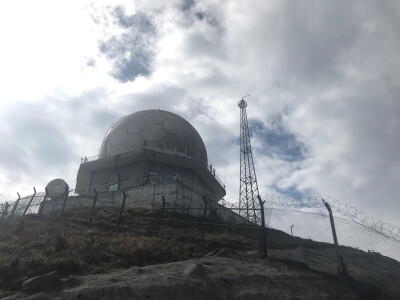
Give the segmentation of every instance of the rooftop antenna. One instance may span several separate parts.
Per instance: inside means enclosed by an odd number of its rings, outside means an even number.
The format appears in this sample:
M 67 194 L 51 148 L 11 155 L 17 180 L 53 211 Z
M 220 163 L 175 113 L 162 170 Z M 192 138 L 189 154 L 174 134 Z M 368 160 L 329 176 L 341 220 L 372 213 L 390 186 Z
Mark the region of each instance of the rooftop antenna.
M 246 108 L 248 103 L 243 99 L 250 95 L 245 95 L 238 103 L 240 110 L 240 179 L 239 202 L 239 214 L 256 224 L 259 225 L 261 221 L 261 214 L 259 201 L 257 201 L 257 197 L 259 194 L 257 181 L 252 152 L 251 147 L 247 116 Z
M 81 158 L 82 157 L 83 159 L 84 155 L 86 148 L 88 139 L 86 139 L 86 140 L 82 154 Z

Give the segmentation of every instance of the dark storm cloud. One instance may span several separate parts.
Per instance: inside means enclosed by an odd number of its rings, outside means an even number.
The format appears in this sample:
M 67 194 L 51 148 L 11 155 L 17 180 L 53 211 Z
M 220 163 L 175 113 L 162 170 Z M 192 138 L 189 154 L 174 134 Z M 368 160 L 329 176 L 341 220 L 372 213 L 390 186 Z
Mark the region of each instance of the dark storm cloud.
M 265 125 L 265 124 L 259 121 L 252 119 L 249 120 L 249 129 L 251 137 L 256 139 L 261 142 L 259 151 L 274 158 L 290 162 L 304 160 L 306 151 L 306 146 L 297 140 L 296 136 L 287 129 L 283 123 L 281 114 L 273 117 L 269 123 Z
M 147 76 L 151 74 L 154 55 L 154 41 L 157 32 L 154 23 L 149 15 L 142 12 L 138 12 L 129 16 L 122 7 L 118 6 L 110 13 L 116 25 L 124 29 L 122 33 L 112 35 L 104 40 L 99 42 L 99 51 L 103 54 L 111 61 L 113 65 L 112 76 L 121 82 L 133 81 L 139 76 Z

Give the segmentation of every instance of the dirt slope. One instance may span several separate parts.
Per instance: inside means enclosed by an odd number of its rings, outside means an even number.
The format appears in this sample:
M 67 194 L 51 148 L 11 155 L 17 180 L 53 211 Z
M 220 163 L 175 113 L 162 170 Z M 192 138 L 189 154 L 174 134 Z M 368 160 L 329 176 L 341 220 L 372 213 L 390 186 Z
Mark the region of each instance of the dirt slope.
M 331 244 L 320 243 L 291 236 L 277 230 L 268 229 L 269 260 L 261 259 L 256 252 L 237 252 L 225 249 L 218 255 L 203 257 L 207 253 L 223 246 L 240 251 L 251 248 L 260 248 L 260 234 L 258 229 L 248 228 L 229 228 L 222 224 L 206 225 L 205 240 L 201 239 L 202 227 L 193 225 L 195 220 L 183 215 L 169 215 L 162 223 L 159 230 L 155 230 L 157 212 L 146 210 L 127 210 L 120 228 L 116 227 L 116 216 L 119 212 L 107 208 L 96 211 L 93 225 L 88 224 L 86 215 L 79 219 L 61 219 L 35 215 L 3 220 L 0 224 L 0 298 L 17 299 L 25 298 L 38 299 L 97 299 L 302 299 L 400 299 L 400 262 L 375 253 L 367 253 L 356 249 L 340 247 L 352 279 L 339 281 L 337 274 L 337 257 Z M 28 277 L 33 278 L 53 271 L 58 271 L 56 278 L 52 274 L 53 281 L 45 280 L 42 285 L 43 277 L 26 281 Z M 23 282 L 39 282 L 41 286 L 34 289 L 23 289 Z
M 365 283 L 342 281 L 336 277 L 312 270 L 305 264 L 277 260 L 273 258 L 265 260 L 252 253 L 242 254 L 229 250 L 224 250 L 214 255 L 177 262 L 141 267 L 136 266 L 123 271 L 72 278 L 63 281 L 58 285 L 44 286 L 35 292 L 20 292 L 4 299 L 141 299 L 395 299 L 375 286 Z

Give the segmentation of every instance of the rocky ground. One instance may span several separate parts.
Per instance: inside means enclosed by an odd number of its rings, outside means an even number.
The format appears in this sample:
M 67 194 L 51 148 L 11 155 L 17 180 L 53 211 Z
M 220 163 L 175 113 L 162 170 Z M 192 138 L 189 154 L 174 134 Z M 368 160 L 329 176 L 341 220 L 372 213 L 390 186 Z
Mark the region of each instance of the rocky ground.
M 4 299 L 149 299 L 400 299 L 400 264 L 384 257 L 362 258 L 356 260 L 350 267 L 358 266 L 359 272 L 353 273 L 351 279 L 341 279 L 336 275 L 335 253 L 329 249 L 325 251 L 308 249 L 303 247 L 291 250 L 271 250 L 268 259 L 261 258 L 259 254 L 253 252 L 241 253 L 227 249 L 220 250 L 203 257 L 176 262 L 142 267 L 135 266 L 123 271 L 60 279 L 56 272 L 40 278 L 30 279 L 24 283 L 22 291 L 10 295 Z M 371 273 L 369 260 L 373 260 L 376 267 Z M 327 269 L 320 270 L 321 263 L 332 267 Z
M 332 244 L 322 243 L 291 236 L 278 230 L 268 229 L 267 240 L 268 248 L 268 259 L 263 259 L 258 252 L 243 252 L 248 249 L 261 248 L 259 228 L 229 227 L 224 224 L 208 224 L 205 229 L 205 240 L 201 238 L 203 227 L 193 225 L 195 220 L 187 216 L 169 214 L 168 218 L 159 223 L 157 218 L 158 212 L 146 210 L 126 210 L 120 229 L 115 225 L 119 211 L 107 208 L 96 210 L 93 225 L 88 224 L 88 215 L 81 211 L 82 216 L 73 215 L 63 219 L 46 216 L 29 216 L 3 220 L 0 224 L 0 298 L 11 299 L 231 299 L 400 299 L 400 262 L 381 255 L 344 247 L 340 248 L 351 277 L 339 277 L 337 271 L 337 257 Z
M 384 292 L 388 296 L 394 299 L 400 299 L 400 262 L 373 252 L 369 253 L 349 248 L 340 249 L 340 250 L 350 275 L 356 285 L 356 282 L 360 288 L 371 291 L 368 287 L 374 287 Z M 289 261 L 306 264 L 312 270 L 333 276 L 337 276 L 337 268 L 338 264 L 334 248 L 316 249 L 311 249 L 301 246 L 296 249 L 280 250 L 270 250 L 270 257 L 280 260 Z

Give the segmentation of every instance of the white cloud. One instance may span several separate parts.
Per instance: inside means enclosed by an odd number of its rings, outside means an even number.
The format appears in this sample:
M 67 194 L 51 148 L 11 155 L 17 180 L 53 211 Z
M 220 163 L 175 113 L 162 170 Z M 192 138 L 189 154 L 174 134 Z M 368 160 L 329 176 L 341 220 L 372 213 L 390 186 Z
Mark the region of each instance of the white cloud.
M 246 2 L 228 1 L 221 4 L 211 1 L 195 1 L 184 9 L 180 0 L 170 4 L 144 1 L 92 2 L 71 1 L 63 3 L 26 1 L 0 4 L 0 30 L 3 46 L 0 55 L 2 89 L 0 93 L 2 119 L 0 131 L 5 142 L 0 145 L 1 153 L 31 154 L 27 170 L 25 157 L 12 156 L 12 160 L 0 162 L 2 197 L 11 197 L 15 192 L 30 193 L 32 184 L 43 187 L 53 177 L 64 177 L 72 187 L 83 148 L 87 140 L 86 155 L 95 155 L 108 126 L 122 115 L 142 109 L 159 107 L 179 114 L 188 119 L 202 135 L 209 152 L 209 158 L 228 187 L 228 195 L 237 196 L 239 180 L 239 110 L 237 103 L 241 96 L 249 94 L 248 120 L 257 121 L 270 130 L 270 136 L 259 135 L 253 138 L 256 168 L 261 193 L 288 190 L 332 196 L 344 202 L 351 203 L 369 214 L 398 224 L 400 165 L 399 153 L 400 111 L 399 95 L 400 69 L 399 5 L 394 1 L 387 1 L 378 5 L 371 1 L 352 1 L 344 3 L 311 1 L 293 2 L 260 1 Z M 157 31 L 151 74 L 140 76 L 131 82 L 121 83 L 111 77 L 112 64 L 98 49 L 99 43 L 111 35 L 123 33 L 125 29 L 114 25 L 110 13 L 116 5 L 123 5 L 128 16 L 141 12 L 152 18 Z M 272 121 L 280 115 L 287 137 L 291 136 L 307 149 L 302 159 L 291 161 L 271 153 L 273 129 Z M 32 120 L 42 119 L 44 128 L 38 128 L 35 133 L 45 135 L 53 130 L 65 139 L 65 151 L 59 150 L 60 160 L 54 159 L 50 167 L 39 158 L 48 148 L 45 143 L 34 143 L 28 139 L 22 148 L 23 135 L 33 134 Z M 275 154 L 291 143 L 272 144 Z M 35 106 L 27 105 L 34 100 Z

